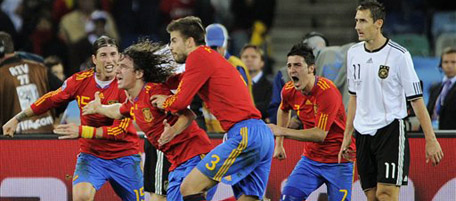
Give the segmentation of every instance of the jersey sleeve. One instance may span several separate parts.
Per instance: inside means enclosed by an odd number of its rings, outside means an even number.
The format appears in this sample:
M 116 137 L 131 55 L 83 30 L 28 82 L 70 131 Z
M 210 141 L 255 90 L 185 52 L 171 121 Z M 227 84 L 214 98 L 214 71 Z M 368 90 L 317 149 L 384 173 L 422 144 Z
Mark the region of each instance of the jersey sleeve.
M 191 102 L 196 94 L 202 86 L 210 77 L 214 70 L 211 64 L 208 64 L 207 59 L 204 58 L 204 56 L 195 52 L 187 58 L 186 69 L 182 76 L 182 80 L 181 80 L 177 89 L 176 94 L 168 97 L 164 103 L 165 110 L 173 113 L 177 113 L 182 110 L 186 108 Z
M 356 90 L 354 81 L 356 76 L 354 73 L 355 72 L 354 65 L 351 61 L 351 53 L 350 49 L 347 53 L 347 59 L 346 63 L 347 69 L 347 74 L 348 88 L 348 92 L 352 95 L 356 95 Z
M 414 67 L 411 56 L 409 52 L 405 52 L 401 59 L 400 59 L 398 64 L 399 72 L 399 76 L 400 82 L 404 90 L 407 100 L 412 100 L 421 97 L 423 93 L 419 78 L 418 77 L 414 69 Z
M 43 113 L 53 108 L 57 107 L 70 101 L 74 99 L 75 94 L 78 88 L 78 83 L 79 82 L 75 81 L 74 76 L 72 76 L 66 80 L 60 88 L 54 91 L 49 92 L 41 97 L 31 105 L 31 109 L 33 110 L 34 114 L 38 115 Z
M 132 108 L 131 102 L 130 104 L 127 100 L 127 102 L 123 103 L 119 109 L 120 114 L 125 117 L 132 117 L 131 112 L 130 114 L 131 110 L 131 106 Z
M 111 140 L 116 141 L 120 141 L 124 139 L 128 133 L 136 133 L 136 130 L 135 130 L 133 125 L 132 124 L 131 118 L 123 118 L 125 119 L 118 120 L 114 120 L 112 125 L 110 126 L 105 126 L 101 127 L 103 130 L 103 139 Z
M 336 90 L 339 90 L 334 86 L 336 85 L 330 85 L 330 88 L 327 89 L 323 91 L 316 97 L 316 101 L 317 109 L 315 116 L 315 126 L 325 131 L 329 131 L 332 124 L 336 118 L 337 117 L 339 108 L 341 104 L 341 97 L 337 96 L 337 94 Z

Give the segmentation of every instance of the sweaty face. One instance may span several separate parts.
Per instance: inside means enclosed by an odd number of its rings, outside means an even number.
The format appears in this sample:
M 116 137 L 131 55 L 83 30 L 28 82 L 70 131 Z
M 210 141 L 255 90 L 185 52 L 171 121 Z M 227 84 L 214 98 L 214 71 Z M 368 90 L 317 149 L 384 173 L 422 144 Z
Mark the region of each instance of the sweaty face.
M 264 64 L 264 63 L 261 57 L 261 54 L 257 52 L 254 48 L 248 48 L 244 50 L 241 56 L 241 60 L 246 64 L 246 66 L 250 72 L 257 72 L 261 70 L 263 68 Z
M 118 67 L 116 71 L 116 76 L 118 84 L 119 89 L 130 89 L 134 87 L 136 79 L 136 75 L 133 62 L 131 58 L 127 56 L 125 56 L 120 59 L 118 63 Z
M 450 78 L 456 76 L 456 53 L 452 53 L 448 54 L 444 54 L 442 57 L 442 69 L 447 77 Z
M 101 77 L 106 78 L 112 78 L 115 76 L 115 72 L 116 62 L 117 62 L 119 58 L 119 54 L 118 49 L 116 46 L 108 46 L 106 47 L 102 47 L 98 49 L 95 56 L 93 54 L 92 57 L 93 62 L 96 66 L 96 72 L 101 74 Z
M 293 82 L 294 84 L 295 89 L 299 91 L 303 91 L 310 81 L 310 78 L 315 75 L 313 75 L 313 67 L 307 65 L 304 58 L 302 56 L 292 55 L 294 56 L 289 56 L 287 60 L 287 69 L 288 75 Z
M 170 34 L 170 49 L 174 58 L 177 63 L 181 64 L 185 63 L 187 56 L 187 49 L 185 44 L 186 40 L 181 34 L 179 31 L 172 31 Z
M 359 41 L 366 41 L 373 40 L 376 36 L 376 35 L 380 33 L 380 29 L 379 25 L 374 22 L 372 17 L 371 16 L 371 11 L 369 10 L 358 10 L 356 13 L 355 20 L 356 24 L 355 29 L 357 32 Z

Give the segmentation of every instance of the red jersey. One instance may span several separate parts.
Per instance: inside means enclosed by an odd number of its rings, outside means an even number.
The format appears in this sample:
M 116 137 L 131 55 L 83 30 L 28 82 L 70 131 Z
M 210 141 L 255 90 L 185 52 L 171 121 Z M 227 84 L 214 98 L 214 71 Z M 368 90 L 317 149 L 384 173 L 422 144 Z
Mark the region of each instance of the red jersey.
M 206 104 L 209 110 L 220 122 L 223 129 L 227 132 L 235 123 L 249 119 L 261 119 L 261 113 L 256 109 L 247 87 L 246 87 L 242 77 L 236 69 L 223 57 L 217 52 L 206 46 L 200 46 L 188 55 L 186 62 L 186 70 L 182 75 L 176 94 L 170 97 L 165 101 L 164 106 L 167 111 L 177 112 L 186 108 L 191 102 L 196 93 L 199 95 Z
M 340 150 L 343 138 L 345 128 L 346 118 L 344 106 L 342 101 L 342 97 L 336 86 L 328 79 L 321 77 L 316 77 L 315 85 L 307 96 L 302 93 L 302 92 L 295 89 L 292 81 L 286 83 L 282 90 L 282 100 L 280 108 L 285 111 L 294 110 L 296 111 L 299 118 L 303 124 L 304 129 L 308 129 L 316 127 L 328 132 L 328 133 L 324 141 L 320 143 L 314 142 L 305 142 L 303 155 L 314 161 L 325 163 L 338 163 L 338 154 Z M 353 136 L 350 149 L 355 150 L 355 144 Z M 347 162 L 344 158 L 342 162 Z
M 104 159 L 112 159 L 131 155 L 139 153 L 139 138 L 130 118 L 126 118 L 121 120 L 114 120 L 99 114 L 85 115 L 80 114 L 81 124 L 94 127 L 102 127 L 104 132 L 108 134 L 108 139 L 91 139 L 79 138 L 80 152 L 91 154 Z M 125 91 L 118 88 L 116 79 L 111 82 L 108 86 L 102 88 L 95 82 L 95 74 L 93 70 L 89 70 L 74 74 L 64 82 L 61 88 L 55 91 L 47 93 L 30 106 L 35 114 L 40 114 L 64 103 L 77 99 L 78 105 L 80 109 L 93 100 L 95 92 L 100 91 L 101 101 L 102 104 L 110 104 L 126 101 L 126 96 Z
M 138 96 L 132 101 L 128 101 L 123 104 L 120 109 L 120 113 L 125 116 L 133 118 L 146 135 L 151 144 L 164 153 L 171 164 L 170 171 L 173 170 L 181 164 L 195 156 L 208 153 L 213 148 L 207 134 L 193 121 L 190 126 L 181 133 L 177 135 L 169 142 L 159 147 L 158 141 L 164 129 L 163 122 L 165 118 L 169 124 L 172 125 L 178 120 L 178 116 L 167 114 L 163 111 L 156 108 L 150 102 L 150 97 L 157 94 L 164 95 L 170 95 L 172 94 L 170 90 L 162 84 L 147 83 Z

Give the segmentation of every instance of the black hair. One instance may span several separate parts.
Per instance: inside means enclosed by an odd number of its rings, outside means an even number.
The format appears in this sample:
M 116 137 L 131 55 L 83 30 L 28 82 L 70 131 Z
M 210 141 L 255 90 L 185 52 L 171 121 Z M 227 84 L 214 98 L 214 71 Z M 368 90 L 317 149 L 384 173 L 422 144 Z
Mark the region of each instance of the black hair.
M 175 20 L 172 21 L 167 27 L 167 32 L 170 33 L 174 31 L 178 31 L 186 38 L 192 37 L 194 40 L 196 45 L 205 45 L 205 36 L 206 32 L 202 24 L 202 22 L 200 18 L 193 16 L 189 16 Z
M 375 22 L 380 19 L 384 21 L 385 21 L 386 13 L 385 8 L 383 4 L 376 1 L 364 1 L 360 3 L 360 4 L 357 8 L 357 10 L 370 10 L 372 19 L 373 19 L 373 22 Z
M 292 56 L 299 56 L 303 57 L 307 65 L 311 65 L 315 64 L 315 57 L 313 54 L 313 50 L 305 44 L 301 43 L 298 43 L 294 45 L 293 46 L 287 55 L 287 57 Z
M 93 44 L 92 49 L 92 51 L 95 56 L 98 50 L 99 49 L 103 47 L 113 46 L 117 48 L 119 47 L 116 40 L 107 36 L 103 35 L 104 36 L 100 36 Z
M 122 56 L 127 56 L 133 60 L 134 70 L 138 70 L 143 71 L 143 79 L 145 82 L 160 83 L 164 82 L 168 77 L 174 73 L 175 67 L 170 55 L 166 55 L 162 50 L 165 46 L 155 43 L 150 40 L 146 38 L 142 38 L 136 43 L 130 46 L 123 51 Z

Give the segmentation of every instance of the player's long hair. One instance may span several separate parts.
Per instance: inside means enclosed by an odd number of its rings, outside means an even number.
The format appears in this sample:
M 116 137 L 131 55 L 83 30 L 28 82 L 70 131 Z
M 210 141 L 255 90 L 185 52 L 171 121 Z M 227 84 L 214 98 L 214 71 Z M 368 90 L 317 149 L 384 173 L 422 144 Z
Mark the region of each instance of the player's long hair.
M 144 82 L 160 83 L 164 82 L 169 76 L 173 74 L 175 69 L 175 65 L 172 59 L 172 56 L 168 55 L 163 50 L 166 46 L 155 43 L 150 40 L 146 38 L 142 38 L 136 43 L 130 46 L 124 50 L 122 54 L 129 57 L 133 60 L 135 70 L 142 70 L 144 75 L 143 78 Z

